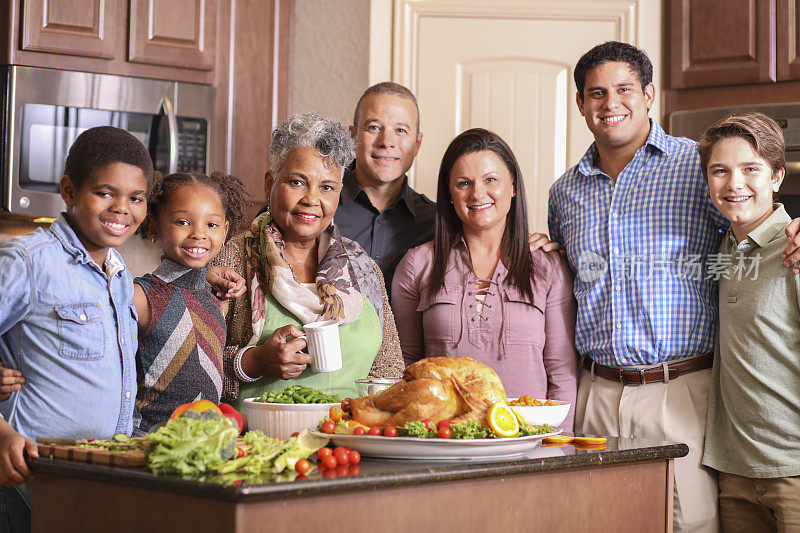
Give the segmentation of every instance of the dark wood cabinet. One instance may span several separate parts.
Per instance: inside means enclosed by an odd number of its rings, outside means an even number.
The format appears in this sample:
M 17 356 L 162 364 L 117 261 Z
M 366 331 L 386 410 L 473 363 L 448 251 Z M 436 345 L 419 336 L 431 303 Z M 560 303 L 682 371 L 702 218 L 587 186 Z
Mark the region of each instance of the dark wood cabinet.
M 796 0 L 777 0 L 777 80 L 800 80 L 800 8 Z
M 272 130 L 288 114 L 288 90 L 291 53 L 289 49 L 294 0 L 237 0 L 228 4 L 222 12 L 218 37 L 216 68 L 217 76 L 217 140 L 213 156 L 216 168 L 226 170 L 239 178 L 245 183 L 253 204 L 248 210 L 246 224 L 250 222 L 265 201 L 264 176 L 267 166 L 267 157 Z
M 11 0 L 1 3 L 0 23 L 5 31 L 0 31 L 0 63 L 161 79 L 208 84 L 215 84 L 215 57 L 217 21 L 222 15 L 223 5 L 232 4 L 231 0 Z
M 22 50 L 74 55 L 110 59 L 114 58 L 116 41 L 118 34 L 116 26 L 118 4 L 117 0 L 65 0 L 56 2 L 45 0 L 24 0 L 22 9 L 23 17 L 20 46 Z
M 213 70 L 214 63 L 217 5 L 216 0 L 130 0 L 128 60 L 132 62 L 204 70 Z
M 776 19 L 775 0 L 672 0 L 669 5 L 670 37 L 670 87 L 677 88 L 719 86 L 772 81 L 776 80 Z
M 662 124 L 667 124 L 669 116 L 674 111 L 724 106 L 794 102 L 800 101 L 800 0 L 668 0 L 666 4 L 665 33 L 665 69 L 668 75 L 663 95 Z

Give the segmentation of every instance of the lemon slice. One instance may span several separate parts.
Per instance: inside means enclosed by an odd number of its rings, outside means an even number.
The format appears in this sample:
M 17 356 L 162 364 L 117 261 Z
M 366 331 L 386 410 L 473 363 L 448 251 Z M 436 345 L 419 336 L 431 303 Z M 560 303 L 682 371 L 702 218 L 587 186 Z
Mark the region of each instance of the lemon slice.
M 606 443 L 607 439 L 608 438 L 602 437 L 575 436 L 573 441 L 577 444 L 586 445 L 598 445 Z
M 554 444 L 568 444 L 573 442 L 574 437 L 567 435 L 554 435 L 556 436 L 547 437 L 543 439 L 543 443 Z
M 312 453 L 326 445 L 329 439 L 316 436 L 311 434 L 307 429 L 303 429 L 299 434 L 297 438 L 297 443 L 300 447 L 312 450 Z
M 530 425 L 519 412 L 519 411 L 515 409 L 511 406 L 510 409 L 515 415 L 520 425 L 520 426 L 525 425 Z
M 489 410 L 487 416 L 487 420 L 489 427 L 493 430 L 495 434 L 501 437 L 511 437 L 515 435 L 519 432 L 519 422 L 515 414 L 505 402 L 497 402 Z

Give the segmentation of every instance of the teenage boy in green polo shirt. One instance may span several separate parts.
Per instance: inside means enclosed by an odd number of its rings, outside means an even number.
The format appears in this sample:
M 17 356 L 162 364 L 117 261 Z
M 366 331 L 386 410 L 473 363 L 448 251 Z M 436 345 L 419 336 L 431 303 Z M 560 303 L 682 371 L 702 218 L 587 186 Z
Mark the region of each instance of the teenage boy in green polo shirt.
M 720 513 L 725 531 L 785 531 L 800 527 L 800 346 L 800 276 L 784 267 L 781 253 L 785 245 L 785 228 L 792 221 L 781 204 L 773 202 L 773 194 L 778 191 L 785 174 L 785 147 L 781 129 L 771 118 L 759 113 L 750 112 L 728 116 L 709 127 L 698 144 L 702 169 L 708 181 L 712 202 L 732 224 L 720 247 L 719 259 L 726 265 L 719 282 L 719 333 L 711 379 L 703 464 L 719 471 Z

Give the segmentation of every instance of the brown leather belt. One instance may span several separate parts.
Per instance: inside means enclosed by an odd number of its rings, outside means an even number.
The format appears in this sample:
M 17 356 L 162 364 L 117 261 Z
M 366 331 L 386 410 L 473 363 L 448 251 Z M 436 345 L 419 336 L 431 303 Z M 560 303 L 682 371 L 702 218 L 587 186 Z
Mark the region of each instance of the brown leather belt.
M 618 369 L 594 363 L 594 374 L 608 380 L 620 382 L 626 385 L 642 385 L 657 382 L 665 382 L 663 365 L 646 369 Z M 669 379 L 674 379 L 681 375 L 713 367 L 713 352 L 698 357 L 667 363 Z M 593 361 L 587 357 L 583 357 L 583 367 L 591 372 Z

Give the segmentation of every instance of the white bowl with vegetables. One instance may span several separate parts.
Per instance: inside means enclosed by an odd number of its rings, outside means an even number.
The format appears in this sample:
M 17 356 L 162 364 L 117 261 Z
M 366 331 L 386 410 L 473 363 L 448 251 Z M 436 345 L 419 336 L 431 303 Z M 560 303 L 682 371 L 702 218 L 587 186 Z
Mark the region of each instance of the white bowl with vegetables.
M 534 427 L 543 424 L 547 424 L 556 428 L 560 427 L 568 415 L 570 407 L 570 402 L 555 400 L 535 400 L 543 405 L 518 405 L 510 404 L 510 408 L 521 416 L 528 423 Z
M 340 405 L 340 400 L 336 397 L 314 389 L 295 385 L 281 391 L 271 391 L 257 398 L 248 398 L 244 400 L 248 422 L 249 430 L 260 430 L 270 437 L 278 437 L 284 440 L 288 440 L 292 434 L 310 427 L 316 427 L 319 421 L 329 415 L 331 406 Z M 309 403 L 303 403 L 301 399 L 305 399 Z

